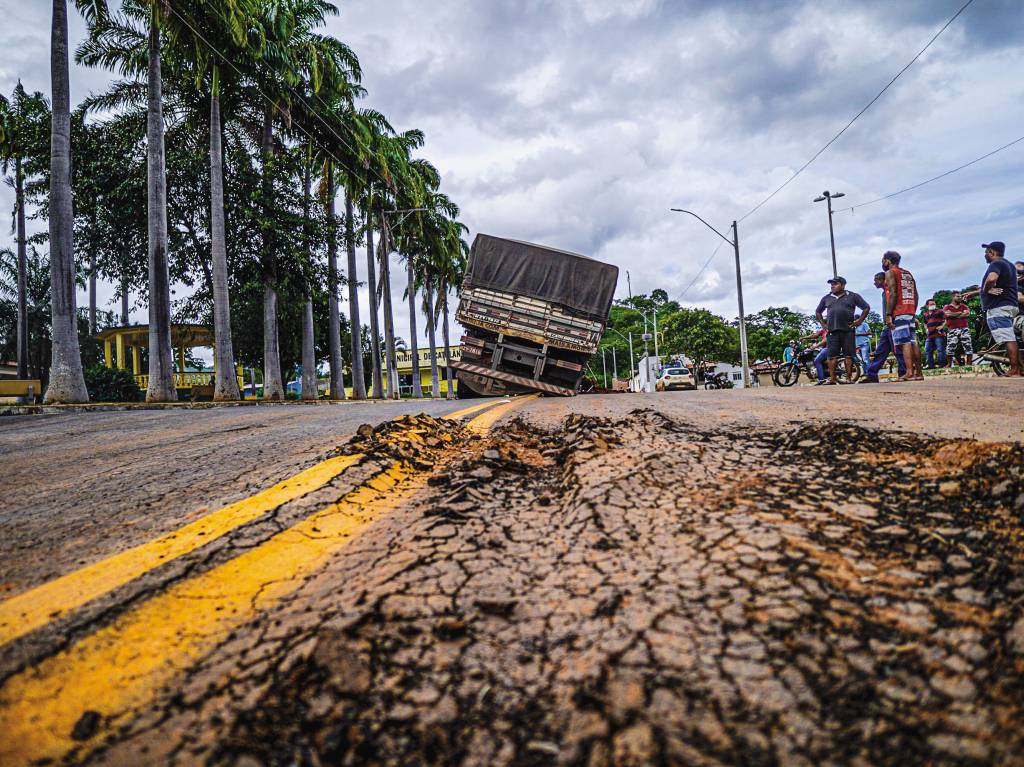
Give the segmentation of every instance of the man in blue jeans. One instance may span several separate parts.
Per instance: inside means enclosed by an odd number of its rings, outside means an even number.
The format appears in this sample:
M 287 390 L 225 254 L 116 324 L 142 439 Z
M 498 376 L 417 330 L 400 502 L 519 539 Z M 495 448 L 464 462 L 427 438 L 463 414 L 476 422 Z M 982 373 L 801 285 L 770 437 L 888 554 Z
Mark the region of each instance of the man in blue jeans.
M 865 369 L 865 373 L 859 383 L 879 383 L 879 373 L 890 355 L 894 350 L 891 331 L 888 327 L 884 327 L 870 363 Z M 902 378 L 906 375 L 906 367 L 901 348 L 895 346 L 895 354 L 897 361 L 899 374 Z M 885 276 L 884 272 L 879 272 L 874 277 L 874 284 L 877 289 L 883 289 Z

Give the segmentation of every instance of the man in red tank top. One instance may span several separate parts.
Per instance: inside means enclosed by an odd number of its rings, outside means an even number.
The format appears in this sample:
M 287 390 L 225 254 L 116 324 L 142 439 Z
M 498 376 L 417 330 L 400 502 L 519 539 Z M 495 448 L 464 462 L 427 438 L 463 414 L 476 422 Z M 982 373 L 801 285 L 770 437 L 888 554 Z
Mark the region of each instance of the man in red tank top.
M 907 368 L 906 375 L 896 380 L 901 382 L 924 379 L 921 367 L 921 354 L 916 335 L 916 315 L 919 297 L 913 275 L 907 270 L 900 267 L 901 255 L 894 251 L 887 251 L 882 258 L 882 267 L 885 274 L 884 288 L 885 292 L 884 321 L 891 331 L 894 345 L 902 349 Z

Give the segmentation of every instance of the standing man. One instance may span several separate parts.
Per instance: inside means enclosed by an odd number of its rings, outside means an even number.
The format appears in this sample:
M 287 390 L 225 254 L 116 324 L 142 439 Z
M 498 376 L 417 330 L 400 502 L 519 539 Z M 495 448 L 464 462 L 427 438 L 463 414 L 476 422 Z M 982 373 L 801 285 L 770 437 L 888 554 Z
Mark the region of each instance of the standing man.
M 822 298 L 816 310 L 816 318 L 823 328 L 827 328 L 827 352 L 829 375 L 828 385 L 836 385 L 836 367 L 839 357 L 845 357 L 847 380 L 852 382 L 853 358 L 856 353 L 855 328 L 863 322 L 870 310 L 869 305 L 860 295 L 846 290 L 847 280 L 842 277 L 837 276 L 828 281 L 831 291 Z M 862 313 L 857 318 L 855 309 L 860 309 Z M 827 320 L 823 315 L 827 312 Z
M 924 368 L 946 367 L 946 340 L 943 327 L 947 319 L 942 309 L 937 308 L 937 303 L 934 298 L 927 300 L 925 309 L 922 318 L 926 327 L 925 362 Z
M 884 325 L 870 363 L 865 369 L 865 374 L 859 383 L 879 383 L 879 373 L 887 360 L 890 353 L 894 353 L 897 360 L 899 377 L 904 377 L 906 373 L 906 367 L 901 348 L 893 346 L 892 339 L 892 333 L 889 327 Z M 876 289 L 883 290 L 882 303 L 884 313 L 885 307 L 884 286 L 885 272 L 878 272 L 874 277 L 874 285 Z
M 1003 242 L 995 241 L 983 246 L 988 267 L 983 277 L 980 293 L 982 308 L 986 314 L 986 321 L 993 337 L 993 342 L 1005 344 L 1010 365 L 1009 377 L 1021 377 L 1021 371 L 1018 345 L 1013 327 L 1014 320 L 1019 313 L 1018 277 L 1016 267 L 1005 259 L 1005 246 Z
M 895 251 L 887 251 L 882 258 L 882 267 L 885 274 L 884 282 L 886 303 L 884 320 L 892 332 L 893 344 L 902 348 L 903 355 L 907 368 L 906 375 L 899 378 L 898 382 L 917 381 L 924 380 L 921 368 L 921 355 L 916 336 L 916 315 L 919 297 L 913 275 L 907 270 L 900 267 L 901 255 Z
M 792 339 L 784 349 L 783 362 L 786 363 L 794 361 L 796 350 L 796 342 Z
M 950 302 L 943 309 L 948 330 L 946 352 L 949 367 L 954 365 L 957 353 L 961 349 L 968 367 L 973 365 L 973 350 L 969 326 L 970 310 L 968 304 L 964 302 L 961 291 L 953 291 Z

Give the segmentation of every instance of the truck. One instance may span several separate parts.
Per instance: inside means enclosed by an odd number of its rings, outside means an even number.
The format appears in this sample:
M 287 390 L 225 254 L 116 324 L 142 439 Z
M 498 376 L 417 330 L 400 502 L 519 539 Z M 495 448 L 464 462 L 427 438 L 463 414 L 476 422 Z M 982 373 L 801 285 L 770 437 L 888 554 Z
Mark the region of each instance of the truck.
M 456 316 L 466 331 L 461 338 L 461 358 L 451 363 L 457 374 L 460 396 L 501 396 L 535 391 L 562 396 L 576 395 L 588 358 L 596 351 L 605 329 L 618 278 L 618 267 L 582 255 L 537 244 L 479 233 L 473 241 Z

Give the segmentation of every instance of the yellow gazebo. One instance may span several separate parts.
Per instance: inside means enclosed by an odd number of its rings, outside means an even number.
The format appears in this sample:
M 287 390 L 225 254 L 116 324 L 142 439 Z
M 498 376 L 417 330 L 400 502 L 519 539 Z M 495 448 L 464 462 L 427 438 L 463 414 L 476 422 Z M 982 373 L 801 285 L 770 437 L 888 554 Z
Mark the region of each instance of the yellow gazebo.
M 109 368 L 117 367 L 131 370 L 139 388 L 144 391 L 148 388 L 148 373 L 142 372 L 140 349 L 149 346 L 149 328 L 148 324 L 106 328 L 95 337 L 104 343 L 104 365 Z M 215 381 L 215 369 L 209 372 L 185 371 L 185 350 L 200 347 L 215 348 L 214 335 L 207 326 L 196 324 L 172 324 L 171 329 L 171 339 L 176 358 L 177 369 L 174 375 L 176 389 L 193 389 L 209 387 L 212 391 Z M 240 388 L 243 384 L 241 365 L 236 370 Z

